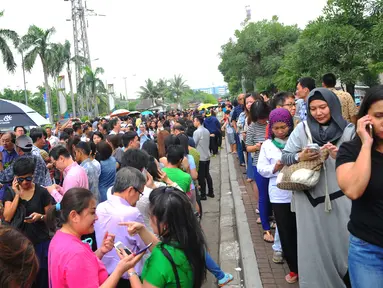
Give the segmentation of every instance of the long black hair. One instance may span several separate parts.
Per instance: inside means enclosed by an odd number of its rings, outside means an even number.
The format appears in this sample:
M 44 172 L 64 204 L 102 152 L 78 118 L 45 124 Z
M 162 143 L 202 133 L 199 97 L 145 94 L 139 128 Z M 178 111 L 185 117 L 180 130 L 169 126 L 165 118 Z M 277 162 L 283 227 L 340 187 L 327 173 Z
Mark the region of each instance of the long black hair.
M 368 111 L 370 108 L 375 102 L 383 100 L 383 85 L 377 85 L 367 90 L 360 107 L 358 115 L 358 119 L 362 118 L 363 117 L 368 114 Z
M 193 211 L 192 205 L 186 194 L 176 188 L 170 187 L 161 187 L 153 190 L 149 196 L 150 206 L 150 215 L 156 217 L 157 223 L 157 227 L 159 235 L 162 239 L 161 245 L 165 244 L 182 250 L 187 258 L 192 268 L 194 281 L 193 288 L 200 288 L 206 278 L 206 266 L 205 255 L 207 247 L 203 231 Z M 161 223 L 165 225 L 166 229 L 161 231 L 160 227 Z
M 367 90 L 360 107 L 357 118 L 359 119 L 363 117 L 368 114 L 368 111 L 373 104 L 379 101 L 383 101 L 383 85 L 377 85 Z M 361 140 L 357 133 L 355 133 L 355 137 L 361 141 Z M 375 147 L 377 141 L 374 141 L 374 145 Z

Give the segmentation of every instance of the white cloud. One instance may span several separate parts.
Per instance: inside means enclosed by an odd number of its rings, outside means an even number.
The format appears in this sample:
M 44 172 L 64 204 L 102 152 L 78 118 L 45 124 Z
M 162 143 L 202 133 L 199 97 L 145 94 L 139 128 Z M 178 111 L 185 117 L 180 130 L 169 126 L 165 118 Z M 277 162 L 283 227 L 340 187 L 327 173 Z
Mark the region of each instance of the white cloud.
M 246 16 L 245 5 L 251 5 L 253 20 L 269 19 L 276 14 L 284 24 L 297 24 L 303 28 L 308 22 L 320 15 L 326 0 L 304 0 L 286 0 L 263 1 L 239 0 L 234 1 L 224 0 L 203 0 L 187 1 L 165 0 L 161 1 L 151 0 L 132 1 L 118 0 L 87 0 L 87 7 L 100 14 L 106 14 L 106 17 L 88 17 L 89 24 L 88 33 L 91 59 L 100 59 L 91 63 L 93 67 L 102 66 L 106 72 L 102 78 L 109 83 L 114 83 L 116 92 L 125 94 L 125 87 L 123 77 L 127 77 L 127 94 L 132 95 L 147 78 L 171 77 L 175 74 L 182 74 L 192 87 L 203 87 L 223 83 L 223 78 L 218 69 L 220 48 L 232 35 Z M 72 23 L 65 20 L 71 17 L 71 3 L 63 0 L 13 0 L 11 1 L 2 1 L 2 7 L 5 11 L 5 16 L 0 19 L 0 27 L 12 29 L 21 35 L 26 33 L 29 25 L 34 24 L 45 29 L 55 26 L 57 32 L 51 40 L 55 42 L 62 42 L 66 39 L 73 43 Z M 15 74 L 9 74 L 0 62 L 0 90 L 9 86 L 14 89 L 23 87 L 22 72 L 20 67 L 21 57 L 16 56 L 19 66 Z M 44 82 L 39 60 L 32 72 L 27 74 L 28 89 L 33 90 Z

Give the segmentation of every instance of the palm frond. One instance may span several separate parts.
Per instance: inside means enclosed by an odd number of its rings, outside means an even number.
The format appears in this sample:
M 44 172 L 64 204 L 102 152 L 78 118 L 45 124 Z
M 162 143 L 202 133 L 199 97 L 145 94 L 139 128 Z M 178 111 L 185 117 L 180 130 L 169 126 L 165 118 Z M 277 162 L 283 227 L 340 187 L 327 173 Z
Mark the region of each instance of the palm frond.
M 11 72 L 14 72 L 16 67 L 16 62 L 15 64 L 14 58 L 12 52 L 4 39 L 0 37 L 0 51 L 2 55 L 4 65 L 5 64 L 6 64 L 7 70 Z
M 39 53 L 39 51 L 38 47 L 36 47 L 30 51 L 25 55 L 24 60 L 24 68 L 29 72 L 31 71 L 35 63 L 37 57 Z
M 18 34 L 14 31 L 7 29 L 0 29 L 0 37 L 8 39 L 12 41 L 14 46 L 17 47 L 20 41 Z

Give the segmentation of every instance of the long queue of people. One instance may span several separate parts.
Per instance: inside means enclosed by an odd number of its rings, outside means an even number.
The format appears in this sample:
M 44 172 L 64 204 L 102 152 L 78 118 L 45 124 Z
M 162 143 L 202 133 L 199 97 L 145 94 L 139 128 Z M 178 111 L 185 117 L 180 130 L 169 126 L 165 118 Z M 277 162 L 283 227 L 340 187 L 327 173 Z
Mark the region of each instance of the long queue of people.
M 206 271 L 212 272 L 220 288 L 233 280 L 233 276 L 222 271 L 209 254 L 204 234 L 199 222 L 203 214 L 201 201 L 215 197 L 213 183 L 210 173 L 210 157 L 217 154 L 221 135 L 221 125 L 215 117 L 196 111 L 190 111 L 182 113 L 178 111 L 134 119 L 129 117 L 107 119 L 94 119 L 93 123 L 81 123 L 76 119 L 71 119 L 61 126 L 58 122 L 55 127 L 37 128 L 30 129 L 28 137 L 25 127 L 15 127 L 13 132 L 7 132 L 1 135 L 0 162 L 1 203 L 0 248 L 0 287 L 131 287 L 201 287 L 206 278 Z
M 331 73 L 323 76 L 323 87 L 316 88 L 314 79 L 307 77 L 298 80 L 296 93 L 279 92 L 270 98 L 253 93 L 239 95 L 238 100 L 226 123 L 227 133 L 234 133 L 229 142 L 238 154 L 240 164 L 247 164 L 247 176 L 259 200 L 259 218 L 256 223 L 261 224 L 264 232 L 263 240 L 273 244 L 273 262 L 280 263 L 287 262 L 290 272 L 285 278 L 288 283 L 299 282 L 300 288 L 347 287 L 359 288 L 376 287 L 383 287 L 383 209 L 382 178 L 379 174 L 383 166 L 383 86 L 374 87 L 368 90 L 358 111 L 351 95 L 344 91 L 335 89 L 336 81 L 335 75 Z M 323 163 L 314 186 L 303 191 L 289 191 L 278 188 L 284 176 L 283 174 L 290 166 L 299 164 L 303 167 L 322 158 Z M 302 174 L 295 174 L 294 179 L 307 177 L 307 170 Z M 236 138 L 242 141 L 236 142 Z

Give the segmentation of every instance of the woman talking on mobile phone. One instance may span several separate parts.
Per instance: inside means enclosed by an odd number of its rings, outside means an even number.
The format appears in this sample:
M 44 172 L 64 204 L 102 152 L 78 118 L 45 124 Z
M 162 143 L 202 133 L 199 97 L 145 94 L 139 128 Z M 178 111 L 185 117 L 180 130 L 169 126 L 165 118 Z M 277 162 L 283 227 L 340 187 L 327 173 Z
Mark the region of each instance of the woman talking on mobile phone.
M 343 119 L 341 111 L 341 104 L 337 96 L 327 88 L 318 88 L 311 91 L 308 97 L 307 104 L 308 108 L 307 121 L 299 123 L 290 136 L 282 153 L 282 163 L 288 166 L 299 162 L 312 160 L 320 157 L 319 150 L 315 152 L 308 148 L 310 132 L 313 143 L 330 152 L 322 167 L 318 183 L 311 189 L 304 191 L 293 191 L 292 205 L 296 214 L 298 241 L 298 258 L 299 284 L 300 288 L 327 287 L 344 287 L 348 286 L 347 266 L 348 240 L 349 234 L 346 227 L 351 208 L 351 201 L 343 194 L 338 185 L 335 172 L 335 160 L 338 148 L 342 143 L 351 140 L 355 133 L 354 125 Z
M 352 141 L 342 144 L 337 155 L 337 176 L 339 185 L 345 195 L 353 201 L 348 229 L 350 233 L 348 258 L 348 262 L 351 282 L 353 288 L 374 287 L 383 287 L 383 195 L 382 191 L 383 179 L 381 173 L 383 166 L 383 86 L 381 85 L 367 91 L 359 111 L 357 126 L 357 135 Z
M 150 204 L 149 213 L 151 226 L 155 234 L 159 235 L 160 241 L 155 235 L 148 231 L 142 223 L 130 222 L 120 224 L 128 227 L 129 234 L 133 235 L 138 234 L 146 245 L 153 243 L 150 249 L 152 253 L 145 263 L 141 276 L 143 284 L 134 269 L 129 269 L 130 282 L 132 288 L 163 288 L 168 287 L 181 288 L 200 288 L 206 277 L 206 265 L 205 258 L 206 244 L 203 232 L 195 215 L 190 201 L 186 194 L 175 188 L 171 187 L 161 187 L 153 190 L 149 197 Z
M 5 192 L 4 203 L 5 201 L 4 214 L 5 221 L 23 233 L 33 244 L 39 260 L 39 271 L 33 287 L 48 287 L 48 249 L 50 241 L 49 231 L 45 223 L 45 216 L 48 210 L 51 206 L 51 197 L 47 190 L 41 186 L 33 182 L 33 176 L 35 169 L 35 163 L 33 159 L 29 158 L 19 158 L 14 162 L 13 170 L 15 177 L 12 184 L 12 188 L 9 186 Z

